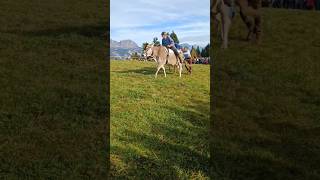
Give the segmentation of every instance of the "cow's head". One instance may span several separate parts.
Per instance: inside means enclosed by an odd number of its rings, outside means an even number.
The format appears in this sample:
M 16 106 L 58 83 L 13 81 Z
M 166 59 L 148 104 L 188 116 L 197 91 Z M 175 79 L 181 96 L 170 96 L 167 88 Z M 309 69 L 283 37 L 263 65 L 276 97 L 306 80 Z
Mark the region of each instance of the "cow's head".
M 153 54 L 152 49 L 154 45 L 153 44 L 149 44 L 145 46 L 144 51 L 144 56 L 147 58 L 152 57 Z

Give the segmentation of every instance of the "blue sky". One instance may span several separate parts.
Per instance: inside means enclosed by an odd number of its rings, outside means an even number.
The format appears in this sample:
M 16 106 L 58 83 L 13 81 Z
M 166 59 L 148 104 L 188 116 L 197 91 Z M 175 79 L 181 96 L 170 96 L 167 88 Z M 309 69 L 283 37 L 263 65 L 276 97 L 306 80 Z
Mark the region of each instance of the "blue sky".
M 159 1 L 153 0 L 110 0 L 110 20 L 111 30 L 110 35 L 111 39 L 118 41 L 128 39 L 135 41 L 140 47 L 143 42 L 151 42 L 154 37 L 158 37 L 161 41 L 161 37 L 160 35 L 162 31 L 170 32 L 174 30 L 178 36 L 180 43 L 188 43 L 192 45 L 195 44 L 202 46 L 207 45 L 210 41 L 210 16 L 209 12 L 210 2 L 209 0 L 163 0 Z

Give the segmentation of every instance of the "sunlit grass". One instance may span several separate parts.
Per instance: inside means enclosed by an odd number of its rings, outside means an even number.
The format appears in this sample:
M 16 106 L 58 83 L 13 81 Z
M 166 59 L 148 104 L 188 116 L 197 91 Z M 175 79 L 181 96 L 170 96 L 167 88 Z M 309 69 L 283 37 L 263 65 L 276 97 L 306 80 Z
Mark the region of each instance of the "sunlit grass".
M 174 74 L 168 71 L 166 79 L 161 71 L 156 79 L 153 77 L 156 70 L 154 62 L 120 61 L 111 61 L 111 161 L 112 169 L 111 173 L 113 177 L 118 178 L 125 177 L 129 178 L 166 179 L 188 179 L 193 178 L 204 179 L 208 179 L 209 155 L 208 139 L 209 111 L 209 65 L 193 65 L 194 71 L 192 75 L 187 75 L 186 70 L 180 79 L 178 73 Z

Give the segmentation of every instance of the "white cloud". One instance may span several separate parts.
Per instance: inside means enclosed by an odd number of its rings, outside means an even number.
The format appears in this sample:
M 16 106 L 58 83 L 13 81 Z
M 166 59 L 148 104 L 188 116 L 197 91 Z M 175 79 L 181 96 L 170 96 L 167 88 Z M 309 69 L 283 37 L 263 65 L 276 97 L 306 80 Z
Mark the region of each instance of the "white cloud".
M 130 0 L 111 0 L 111 14 L 110 18 L 111 30 L 111 38 L 115 40 L 130 39 L 134 40 L 140 45 L 146 41 L 151 41 L 154 36 L 160 37 L 160 33 L 163 31 L 170 31 L 174 30 L 177 34 L 181 41 L 183 40 L 189 43 L 196 42 L 203 44 L 209 43 L 210 39 L 210 17 L 209 12 L 210 0 L 204 0 L 200 1 L 194 0 L 164 0 L 158 1 L 138 0 L 134 1 Z

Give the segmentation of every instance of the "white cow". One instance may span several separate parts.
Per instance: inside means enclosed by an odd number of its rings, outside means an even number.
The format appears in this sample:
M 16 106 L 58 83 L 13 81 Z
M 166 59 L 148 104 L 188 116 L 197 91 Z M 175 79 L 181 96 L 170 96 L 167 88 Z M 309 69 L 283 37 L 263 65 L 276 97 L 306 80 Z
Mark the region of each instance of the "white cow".
M 164 46 L 155 46 L 152 44 L 153 45 L 148 45 L 145 50 L 145 56 L 148 57 L 152 57 L 157 63 L 157 70 L 155 74 L 155 77 L 157 77 L 157 75 L 160 69 L 163 69 L 165 77 L 166 77 L 165 66 L 167 64 L 174 66 L 177 66 L 179 70 L 179 77 L 181 77 L 182 67 L 182 65 L 179 60 L 171 49 L 169 49 Z

